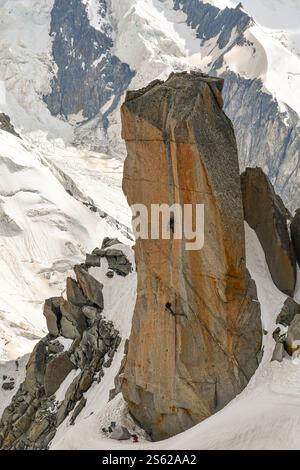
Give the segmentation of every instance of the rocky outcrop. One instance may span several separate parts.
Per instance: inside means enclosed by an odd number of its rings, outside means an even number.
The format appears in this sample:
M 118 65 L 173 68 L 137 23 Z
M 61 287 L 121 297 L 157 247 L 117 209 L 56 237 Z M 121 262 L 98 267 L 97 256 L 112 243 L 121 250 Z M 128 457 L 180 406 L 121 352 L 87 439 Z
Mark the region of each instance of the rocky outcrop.
M 102 291 L 103 285 L 99 282 L 86 271 L 86 269 L 77 266 L 75 269 L 76 278 L 81 289 L 85 296 L 96 306 L 103 310 L 103 303 L 104 303 Z
M 285 357 L 288 356 L 286 352 L 285 353 L 284 343 L 280 341 L 281 342 L 277 342 L 274 349 L 271 361 L 273 361 L 282 362 Z
M 16 131 L 10 119 L 6 114 L 2 113 L 0 113 L 0 130 L 3 130 L 10 133 L 15 136 L 20 138 L 20 136 Z
M 300 209 L 297 209 L 294 217 L 291 223 L 291 236 L 296 256 L 299 267 L 300 265 Z
M 104 239 L 101 249 L 98 248 L 94 249 L 91 255 L 87 255 L 86 261 L 86 265 L 90 267 L 97 267 L 101 265 L 101 258 L 106 258 L 108 265 L 109 270 L 110 270 L 121 276 L 126 276 L 132 272 L 132 268 L 131 264 L 127 258 L 124 254 L 122 250 L 115 248 L 110 248 L 114 245 L 118 245 L 120 244 L 119 240 L 115 239 Z
M 277 360 L 275 361 L 281 362 L 286 357 L 292 356 L 295 352 L 297 355 L 300 348 L 300 305 L 291 298 L 287 298 L 276 320 L 276 324 L 279 325 L 273 333 L 273 338 L 276 343 L 271 361 Z
M 252 19 L 239 5 L 235 8 L 226 8 L 222 10 L 208 2 L 199 2 L 199 0 L 174 0 L 174 10 L 182 10 L 187 14 L 187 24 L 197 31 L 197 35 L 202 41 L 211 40 L 217 38 L 216 43 L 221 51 L 225 53 L 237 43 L 241 44 L 241 36 L 247 28 L 254 24 Z M 232 38 L 235 40 L 232 45 Z
M 276 195 L 274 190 L 268 178 L 260 168 L 247 168 L 241 177 L 245 219 L 252 229 L 254 229 L 263 248 L 272 279 L 276 286 L 284 293 L 290 296 L 294 294 L 296 282 L 296 262 L 294 250 L 291 241 L 287 222 L 288 220 L 288 213 L 280 197 Z
M 297 314 L 300 314 L 300 305 L 293 299 L 289 297 L 288 297 L 284 303 L 283 307 L 276 320 L 276 324 L 281 324 L 284 326 L 290 326 L 290 325 L 294 318 Z
M 137 239 L 135 250 L 138 278 L 138 291 L 127 357 L 119 378 L 120 388 L 133 416 L 155 440 L 165 438 L 185 430 L 206 418 L 224 406 L 244 388 L 256 369 L 262 342 L 262 329 L 255 285 L 246 272 L 243 211 L 236 143 L 231 123 L 222 110 L 222 81 L 197 73 L 172 74 L 165 83 L 157 81 L 140 91 L 128 93 L 122 109 L 123 137 L 126 142 L 128 155 L 125 162 L 123 188 L 129 204 L 143 204 L 149 211 L 152 204 L 205 204 L 204 249 L 191 251 L 186 250 L 186 239 L 177 239 L 171 235 L 174 219 L 169 219 L 170 239 Z
M 46 300 L 44 306 L 43 313 L 46 318 L 47 326 L 50 335 L 55 337 L 59 336 L 61 327 L 61 321 L 62 313 L 61 315 L 60 305 L 64 299 L 61 297 L 51 298 Z M 68 281 L 67 284 L 68 287 Z
M 37 344 L 28 361 L 25 380 L 18 389 L 9 406 L 5 409 L 0 424 L 0 449 L 47 449 L 56 432 L 59 425 L 68 417 L 72 425 L 85 406 L 87 401 L 84 395 L 90 388 L 94 382 L 100 382 L 104 374 L 105 369 L 110 366 L 121 341 L 121 337 L 111 321 L 106 320 L 102 314 L 103 304 L 102 285 L 88 273 L 88 266 L 84 264 L 75 268 L 79 283 L 75 279 L 67 278 L 67 290 L 68 300 L 58 297 L 46 300 L 44 310 L 49 330 L 49 334 Z M 55 394 L 73 369 L 77 371 L 70 383 L 62 401 L 58 402 Z M 84 292 L 80 289 L 84 286 Z
M 286 349 L 289 354 L 292 355 L 300 349 L 300 314 L 297 314 L 293 319 L 289 327 L 285 344 L 286 344 Z
M 268 93 L 260 79 L 246 79 L 240 75 L 226 70 L 222 75 L 225 80 L 224 92 L 225 100 L 224 110 L 233 122 L 238 144 L 240 164 L 242 170 L 248 167 L 262 167 L 269 178 L 274 184 L 275 192 L 281 196 L 286 206 L 293 212 L 297 207 L 297 202 L 300 198 L 300 186 L 298 182 L 298 169 L 295 165 L 294 161 L 300 161 L 300 136 L 299 115 L 287 106 L 284 112 L 272 94 Z

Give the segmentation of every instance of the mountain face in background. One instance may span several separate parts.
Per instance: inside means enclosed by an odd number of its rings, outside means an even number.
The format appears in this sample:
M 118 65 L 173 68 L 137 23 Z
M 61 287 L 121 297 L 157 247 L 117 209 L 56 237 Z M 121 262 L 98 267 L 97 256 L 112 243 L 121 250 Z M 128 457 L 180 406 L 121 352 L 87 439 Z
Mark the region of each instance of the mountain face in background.
M 270 29 L 263 29 L 255 23 L 255 19 L 246 12 L 241 4 L 235 5 L 231 2 L 215 2 L 192 0 L 159 1 L 127 0 L 118 6 L 115 0 L 89 1 L 72 0 L 66 9 L 61 1 L 56 0 L 51 11 L 52 54 L 55 72 L 51 82 L 51 92 L 44 97 L 51 113 L 79 126 L 74 134 L 85 134 L 84 122 L 95 118 L 104 135 L 100 147 L 104 152 L 116 151 L 117 158 L 124 158 L 124 147 L 120 141 L 120 126 L 118 114 L 122 96 L 131 83 L 135 86 L 145 86 L 150 78 L 166 78 L 171 69 L 178 71 L 185 68 L 196 67 L 207 73 L 225 78 L 225 111 L 234 123 L 239 149 L 241 168 L 259 165 L 263 168 L 290 209 L 294 210 L 300 197 L 299 190 L 299 123 L 300 101 L 296 95 L 300 79 L 300 58 Z M 189 27 L 182 31 L 182 20 Z M 258 7 L 260 21 L 264 13 Z M 196 43 L 199 51 L 195 57 Z M 269 6 L 276 8 L 276 1 Z M 193 48 L 188 44 L 194 39 Z
M 44 98 L 51 113 L 67 119 L 74 116 L 79 122 L 93 118 L 101 111 L 103 119 L 117 106 L 123 93 L 127 89 L 134 74 L 127 64 L 123 63 L 112 53 L 113 45 L 113 29 L 111 24 L 109 8 L 107 0 L 94 2 L 95 14 L 98 20 L 97 24 L 91 24 L 88 17 L 88 3 L 80 0 L 72 0 L 67 3 L 62 0 L 55 0 L 51 14 L 51 21 L 50 34 L 52 38 L 52 49 L 53 59 L 57 67 L 55 75 L 51 83 L 52 92 Z M 102 108 L 106 104 L 106 111 Z

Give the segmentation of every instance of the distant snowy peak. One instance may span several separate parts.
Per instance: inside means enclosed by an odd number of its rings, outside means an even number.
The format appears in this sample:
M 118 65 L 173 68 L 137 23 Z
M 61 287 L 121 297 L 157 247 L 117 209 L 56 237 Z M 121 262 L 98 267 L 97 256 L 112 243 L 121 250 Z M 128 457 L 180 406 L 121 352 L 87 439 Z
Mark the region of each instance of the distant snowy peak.
M 267 25 L 267 21 L 262 21 L 262 13 L 258 5 L 251 7 L 251 14 L 258 10 L 258 16 L 247 14 L 246 7 L 251 4 L 247 2 L 240 3 L 236 1 L 210 0 L 201 1 L 197 0 L 174 0 L 174 8 L 184 11 L 187 16 L 187 23 L 197 31 L 197 35 L 201 40 L 202 60 L 200 66 L 207 72 L 224 73 L 227 69 L 247 79 L 261 79 L 265 90 L 271 93 L 282 105 L 286 104 L 300 115 L 300 96 L 298 92 L 300 85 L 300 58 L 290 50 L 284 40 L 286 36 L 268 28 L 264 28 L 257 23 L 258 18 Z M 275 0 L 267 0 L 264 4 L 268 3 L 272 13 L 272 6 L 279 6 Z
M 243 0 L 244 7 L 260 26 L 282 41 L 283 44 L 294 53 L 300 56 L 300 3 L 296 0 Z M 231 3 L 236 4 L 239 0 L 231 0 Z

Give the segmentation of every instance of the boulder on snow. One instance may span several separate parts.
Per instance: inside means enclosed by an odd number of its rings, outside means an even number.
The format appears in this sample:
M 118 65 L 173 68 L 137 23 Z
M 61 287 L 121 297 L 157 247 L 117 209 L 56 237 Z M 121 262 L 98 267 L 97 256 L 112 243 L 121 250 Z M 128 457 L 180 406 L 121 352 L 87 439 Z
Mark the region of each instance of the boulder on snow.
M 131 272 L 132 272 L 132 268 L 131 264 L 123 252 L 124 251 L 109 248 L 105 250 L 105 256 L 108 262 L 108 265 L 109 269 L 117 273 L 117 274 L 125 277 L 126 276 Z
M 130 262 L 127 258 L 123 251 L 119 249 L 111 248 L 110 247 L 117 243 L 121 243 L 116 239 L 106 239 L 109 241 L 104 242 L 101 249 L 97 248 L 93 251 L 92 256 L 96 258 L 99 257 L 105 257 L 107 260 L 109 269 L 115 272 L 119 275 L 124 277 L 128 275 L 132 271 L 132 267 Z M 103 246 L 107 247 L 104 250 Z
M 300 314 L 300 306 L 299 304 L 295 302 L 295 300 L 290 297 L 288 297 L 284 303 L 283 307 L 276 320 L 276 324 L 281 324 L 285 326 L 290 326 L 291 323 L 295 316 L 295 315 Z
M 101 257 L 95 254 L 87 254 L 85 263 L 87 267 L 100 267 L 101 265 Z
M 276 343 L 283 342 L 285 342 L 284 341 L 286 337 L 286 333 L 282 333 L 281 328 L 279 327 L 277 327 L 273 332 L 272 336 L 274 340 Z
M 244 212 L 245 219 L 252 229 L 254 229 L 263 248 L 272 279 L 276 286 L 284 293 L 290 296 L 294 294 L 296 282 L 296 259 L 287 224 L 288 213 L 280 197 L 276 195 L 274 190 L 268 178 L 264 173 L 261 168 L 248 168 L 241 176 L 243 198 Z
M 296 314 L 289 327 L 285 344 L 287 352 L 291 355 L 295 352 L 300 349 L 300 314 Z
M 89 306 L 85 306 L 81 308 L 84 315 L 87 319 L 92 321 L 95 320 L 96 317 L 98 312 L 98 309 L 94 307 Z
M 80 391 L 84 393 L 90 388 L 93 382 L 93 374 L 88 370 L 87 370 L 83 372 L 80 379 L 79 386 Z
M 4 382 L 2 385 L 2 389 L 5 391 L 9 391 L 14 389 L 15 385 L 14 381 L 9 381 L 11 382 Z
M 103 240 L 101 248 L 104 249 L 108 248 L 114 245 L 123 244 L 117 238 L 113 238 L 105 237 Z
M 294 217 L 291 223 L 291 236 L 298 264 L 300 267 L 300 209 L 297 209 Z
M 286 353 L 285 350 L 284 345 L 282 342 L 278 342 L 275 346 L 271 361 L 275 361 L 282 362 L 283 359 Z
M 96 305 L 103 311 L 104 306 L 104 302 L 102 290 L 103 290 L 103 285 L 99 282 L 92 276 L 80 266 L 76 266 L 74 270 L 79 284 L 84 294 L 88 299 L 91 302 Z
M 115 425 L 117 426 L 114 426 L 111 434 L 110 435 L 110 439 L 119 440 L 129 440 L 131 437 L 131 435 L 127 429 L 123 426 Z

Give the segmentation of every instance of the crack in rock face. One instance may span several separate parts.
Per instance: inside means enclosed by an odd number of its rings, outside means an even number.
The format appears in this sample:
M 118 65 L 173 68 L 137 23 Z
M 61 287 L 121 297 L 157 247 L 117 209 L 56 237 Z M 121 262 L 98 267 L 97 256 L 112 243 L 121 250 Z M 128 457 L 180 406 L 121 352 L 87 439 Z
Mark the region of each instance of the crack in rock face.
M 254 373 L 261 357 L 262 331 L 260 308 L 254 283 L 246 270 L 244 220 L 237 148 L 232 124 L 222 110 L 222 81 L 197 72 L 172 74 L 166 82 L 156 81 L 142 90 L 129 92 L 122 108 L 122 134 L 127 146 L 127 157 L 124 168 L 123 189 L 129 204 L 144 204 L 150 212 L 151 204 L 205 204 L 205 241 L 203 250 L 186 251 L 185 240 L 169 239 L 137 239 L 135 249 L 138 278 L 138 292 L 127 356 L 119 381 L 119 386 L 132 414 L 154 440 L 164 439 L 188 429 L 222 408 L 244 388 Z

